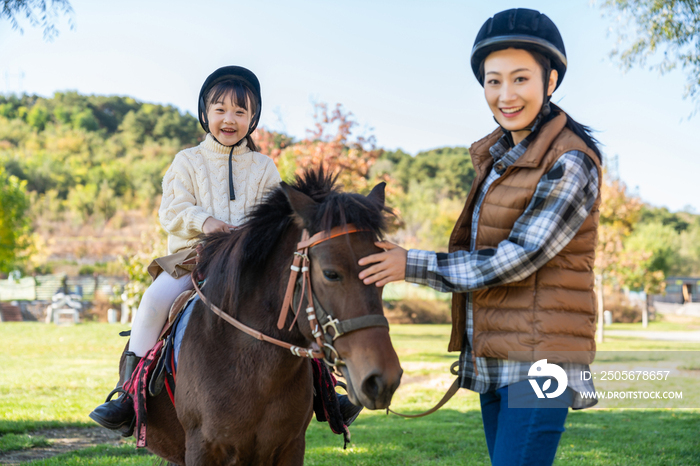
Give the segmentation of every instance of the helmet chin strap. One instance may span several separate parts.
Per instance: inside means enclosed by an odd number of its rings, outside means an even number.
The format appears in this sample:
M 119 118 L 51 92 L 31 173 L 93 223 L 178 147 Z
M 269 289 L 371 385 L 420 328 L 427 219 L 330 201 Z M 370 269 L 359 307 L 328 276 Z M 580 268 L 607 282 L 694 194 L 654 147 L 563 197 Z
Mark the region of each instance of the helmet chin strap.
M 207 129 L 208 134 L 210 134 L 215 141 L 223 146 L 227 147 L 231 147 L 228 163 L 229 172 L 228 176 L 229 186 L 230 201 L 236 200 L 233 181 L 232 166 L 232 156 L 234 148 L 242 144 L 251 133 L 250 128 L 245 136 L 235 144 L 231 146 L 223 145 L 209 130 L 209 124 L 208 119 L 206 113 L 203 114 L 203 119 Z
M 509 130 L 502 126 L 498 121 L 495 116 L 493 117 L 495 122 L 499 125 L 501 129 L 504 133 L 511 147 L 515 146 L 512 134 L 513 132 L 524 131 L 533 131 L 539 129 L 539 125 L 542 120 L 551 113 L 551 110 L 548 102 L 543 105 L 540 111 L 533 121 L 528 125 L 523 128 L 515 130 Z

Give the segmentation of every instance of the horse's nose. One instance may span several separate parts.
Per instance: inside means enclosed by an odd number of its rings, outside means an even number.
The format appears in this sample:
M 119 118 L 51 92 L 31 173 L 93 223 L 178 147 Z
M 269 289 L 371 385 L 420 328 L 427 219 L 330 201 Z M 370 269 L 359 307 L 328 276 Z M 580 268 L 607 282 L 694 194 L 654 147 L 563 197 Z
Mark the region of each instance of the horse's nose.
M 365 395 L 372 400 L 376 400 L 380 394 L 384 391 L 385 383 L 381 374 L 372 374 L 365 378 L 362 384 L 362 390 Z
M 402 373 L 402 370 L 400 370 L 395 380 L 388 381 L 382 373 L 373 373 L 368 375 L 361 384 L 362 391 L 366 397 L 374 402 L 374 406 L 370 409 L 382 409 L 389 406 L 393 394 L 398 387 Z

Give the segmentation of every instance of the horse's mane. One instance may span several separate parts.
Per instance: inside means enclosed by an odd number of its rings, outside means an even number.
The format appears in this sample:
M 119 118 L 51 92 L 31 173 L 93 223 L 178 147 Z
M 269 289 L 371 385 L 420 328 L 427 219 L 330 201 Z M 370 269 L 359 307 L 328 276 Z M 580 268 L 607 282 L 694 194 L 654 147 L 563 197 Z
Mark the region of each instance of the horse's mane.
M 222 292 L 219 299 L 212 297 L 216 302 L 229 303 L 237 309 L 237 298 L 240 294 L 233 290 L 244 290 L 261 277 L 275 245 L 295 220 L 295 214 L 281 185 L 268 193 L 264 200 L 254 208 L 241 228 L 231 233 L 215 233 L 204 237 L 204 244 L 197 269 L 200 275 L 207 277 L 207 289 Z M 386 227 L 386 213 L 392 213 L 381 202 L 358 194 L 342 192 L 336 184 L 337 177 L 321 166 L 318 170 L 308 170 L 289 185 L 312 199 L 319 204 L 314 218 L 303 224 L 311 235 L 321 231 L 330 231 L 333 227 L 353 224 L 360 229 L 370 231 L 376 239 L 381 238 Z

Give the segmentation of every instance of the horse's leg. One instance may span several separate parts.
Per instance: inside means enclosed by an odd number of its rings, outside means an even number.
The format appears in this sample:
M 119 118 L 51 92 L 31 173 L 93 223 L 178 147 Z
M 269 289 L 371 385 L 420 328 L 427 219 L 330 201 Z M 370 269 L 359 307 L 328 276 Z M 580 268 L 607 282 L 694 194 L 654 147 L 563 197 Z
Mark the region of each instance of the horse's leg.
M 304 462 L 305 448 L 305 434 L 313 417 L 313 412 L 309 406 L 309 409 L 304 422 L 300 427 L 297 436 L 290 441 L 274 458 L 274 464 L 277 466 L 302 466 Z
M 197 428 L 187 432 L 186 437 L 185 465 L 190 466 L 222 466 L 232 464 L 240 464 L 233 461 L 235 452 L 232 447 L 225 447 L 221 445 L 214 445 L 204 437 L 201 429 Z
M 302 433 L 302 435 L 296 439 L 280 454 L 276 463 L 276 466 L 300 466 L 304 464 L 305 444 L 305 433 Z
M 148 420 L 147 429 L 147 446 L 148 450 L 172 463 L 179 465 L 185 465 L 185 433 L 179 421 L 174 407 L 165 389 L 160 394 L 155 397 L 149 397 L 147 403 Z

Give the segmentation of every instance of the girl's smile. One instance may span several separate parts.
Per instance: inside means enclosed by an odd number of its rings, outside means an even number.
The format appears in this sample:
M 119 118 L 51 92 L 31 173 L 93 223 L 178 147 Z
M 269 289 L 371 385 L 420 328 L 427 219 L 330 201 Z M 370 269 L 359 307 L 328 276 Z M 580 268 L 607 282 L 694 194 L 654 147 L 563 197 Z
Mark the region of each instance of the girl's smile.
M 209 122 L 209 128 L 211 133 L 220 144 L 227 146 L 233 146 L 246 136 L 252 120 L 252 115 L 249 110 L 240 106 L 235 102 L 233 93 L 224 96 L 217 102 L 212 102 L 207 111 L 207 118 Z M 247 107 L 251 107 L 249 101 Z

